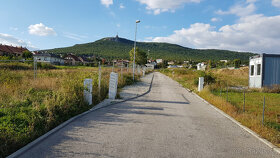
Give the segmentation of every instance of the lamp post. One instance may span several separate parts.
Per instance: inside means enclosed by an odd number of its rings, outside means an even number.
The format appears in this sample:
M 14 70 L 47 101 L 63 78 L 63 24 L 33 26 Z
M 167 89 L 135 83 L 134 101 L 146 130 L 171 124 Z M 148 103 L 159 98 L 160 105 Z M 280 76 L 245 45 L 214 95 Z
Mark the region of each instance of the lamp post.
M 140 23 L 140 20 L 136 20 L 136 26 L 135 31 L 135 35 L 134 48 L 134 53 L 133 66 L 133 80 L 134 82 L 135 68 L 135 58 L 136 44 L 136 40 L 137 28 L 137 24 Z

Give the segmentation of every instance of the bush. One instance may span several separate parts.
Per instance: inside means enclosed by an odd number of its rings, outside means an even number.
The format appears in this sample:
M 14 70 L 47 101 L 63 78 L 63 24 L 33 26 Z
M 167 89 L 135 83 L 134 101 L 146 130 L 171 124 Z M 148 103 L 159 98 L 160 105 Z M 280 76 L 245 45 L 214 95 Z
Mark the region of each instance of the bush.
M 56 69 L 56 67 L 54 65 L 47 63 L 38 62 L 37 64 L 37 68 L 42 69 Z
M 211 84 L 216 83 L 216 77 L 210 72 L 198 71 L 199 77 L 204 77 L 204 84 L 210 85 Z M 197 77 L 194 81 L 194 84 L 198 85 L 198 79 Z

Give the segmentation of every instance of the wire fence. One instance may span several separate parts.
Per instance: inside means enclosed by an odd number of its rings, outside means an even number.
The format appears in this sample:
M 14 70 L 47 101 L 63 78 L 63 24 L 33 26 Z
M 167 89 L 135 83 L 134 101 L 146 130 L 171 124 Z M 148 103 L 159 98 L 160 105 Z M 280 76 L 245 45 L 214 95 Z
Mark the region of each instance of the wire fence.
M 249 114 L 253 114 L 259 121 L 262 125 L 271 127 L 276 129 L 280 132 L 280 102 L 279 104 L 280 94 L 278 93 L 269 93 L 263 92 L 259 90 L 253 89 L 249 89 L 245 87 L 231 87 L 227 85 L 228 86 L 222 88 L 212 90 L 212 93 L 217 96 L 221 97 L 224 101 L 228 102 L 233 105 L 236 109 L 238 113 L 243 113 L 244 115 Z

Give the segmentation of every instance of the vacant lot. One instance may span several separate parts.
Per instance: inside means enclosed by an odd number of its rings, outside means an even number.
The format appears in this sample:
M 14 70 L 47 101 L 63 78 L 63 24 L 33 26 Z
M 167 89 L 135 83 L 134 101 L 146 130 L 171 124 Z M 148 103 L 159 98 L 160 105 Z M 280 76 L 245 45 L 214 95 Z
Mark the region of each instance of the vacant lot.
M 31 63 L 29 64 L 17 63 L 19 64 L 0 64 L 0 143 L 0 157 L 4 157 L 13 152 L 70 118 L 91 108 L 94 105 L 91 106 L 85 103 L 83 97 L 83 80 L 86 78 L 93 78 L 93 104 L 96 104 L 107 97 L 108 90 L 109 74 L 112 70 L 112 68 L 102 68 L 101 94 L 99 97 L 98 88 L 98 68 L 82 67 L 71 67 L 71 69 L 67 69 L 67 67 L 58 67 L 45 66 L 38 70 L 36 79 L 34 79 L 34 71 Z M 119 87 L 122 87 L 127 84 L 133 84 L 131 74 L 124 71 L 122 79 L 119 79 Z M 115 67 L 115 71 L 120 70 Z
M 261 89 L 245 89 L 245 110 L 243 113 L 243 105 L 244 101 L 243 90 L 244 89 L 235 87 L 248 87 L 248 68 L 242 68 L 233 70 L 225 69 L 209 70 L 205 72 L 198 71 L 194 70 L 180 69 L 165 69 L 159 71 L 165 74 L 177 81 L 185 87 L 195 92 L 212 104 L 224 111 L 228 114 L 233 117 L 244 125 L 248 127 L 253 130 L 261 136 L 267 139 L 276 145 L 280 146 L 280 117 L 278 120 L 277 115 L 280 115 L 280 93 L 268 93 L 267 90 Z M 205 88 L 202 92 L 197 92 L 197 79 L 201 76 L 205 76 L 205 80 L 209 81 Z M 262 125 L 263 99 L 265 95 L 266 99 L 266 103 L 264 125 Z M 227 87 L 229 87 L 228 94 L 227 93 Z

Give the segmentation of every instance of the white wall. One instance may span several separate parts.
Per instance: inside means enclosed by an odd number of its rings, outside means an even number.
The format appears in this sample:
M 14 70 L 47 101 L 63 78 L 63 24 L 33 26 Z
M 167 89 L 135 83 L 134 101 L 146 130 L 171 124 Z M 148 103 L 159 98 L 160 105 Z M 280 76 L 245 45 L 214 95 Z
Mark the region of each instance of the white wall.
M 250 60 L 249 67 L 249 87 L 252 88 L 261 88 L 262 86 L 262 62 L 263 58 L 261 57 L 257 58 L 255 58 Z M 260 64 L 261 64 L 260 75 L 257 74 L 257 65 Z M 252 76 L 251 74 L 251 66 L 254 65 L 254 72 Z

